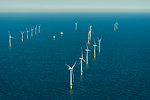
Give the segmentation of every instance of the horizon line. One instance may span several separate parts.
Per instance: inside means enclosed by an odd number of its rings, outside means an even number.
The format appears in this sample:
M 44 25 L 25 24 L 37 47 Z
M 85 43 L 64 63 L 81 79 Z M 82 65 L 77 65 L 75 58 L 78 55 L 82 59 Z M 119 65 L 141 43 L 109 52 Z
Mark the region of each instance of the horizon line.
M 37 12 L 42 13 L 52 13 L 50 12 L 54 13 L 57 12 L 55 13 L 65 12 L 69 12 L 67 13 L 71 12 L 69 13 L 74 12 L 82 12 L 82 13 L 86 12 L 84 13 L 89 12 L 105 12 L 103 13 L 108 12 L 121 12 L 119 13 L 124 12 L 150 12 L 150 9 L 23 9 L 19 10 L 13 9 L 12 10 L 0 9 L 0 13 L 16 13 L 14 12 L 22 13 L 26 13 L 24 12 L 29 13 L 39 13 Z

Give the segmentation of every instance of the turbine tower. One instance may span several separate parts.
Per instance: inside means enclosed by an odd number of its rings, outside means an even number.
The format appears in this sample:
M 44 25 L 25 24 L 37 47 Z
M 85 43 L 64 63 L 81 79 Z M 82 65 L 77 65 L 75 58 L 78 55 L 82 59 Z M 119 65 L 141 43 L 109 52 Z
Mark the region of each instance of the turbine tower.
M 11 40 L 13 37 L 12 38 L 10 31 L 9 34 L 9 46 L 11 49 Z
M 100 52 L 101 46 L 101 42 L 102 38 L 99 39 L 98 37 L 99 49 L 99 54 Z
M 23 36 L 24 32 L 21 32 L 21 40 L 23 43 Z
M 33 28 L 31 26 L 31 37 L 33 37 Z
M 76 21 L 75 26 L 75 31 L 77 31 L 77 25 L 78 23 Z
M 88 53 L 90 50 L 89 51 L 88 46 L 87 44 L 87 49 L 85 49 L 86 53 L 86 64 L 88 64 Z
M 30 30 L 26 29 L 27 31 L 27 38 L 28 40 L 28 35 L 29 31 Z
M 86 64 L 86 62 L 83 58 L 83 51 L 81 47 L 81 57 L 78 59 L 80 59 L 80 63 L 78 64 L 81 64 L 81 77 L 83 74 L 82 66 L 82 62 L 83 60 Z
M 94 45 L 93 43 L 94 49 L 94 60 L 96 57 L 96 46 L 97 46 L 94 38 Z
M 90 43 L 90 33 L 88 31 L 88 46 Z
M 76 61 L 72 67 L 71 67 L 67 64 L 65 65 L 69 67 L 68 70 L 70 70 L 70 90 L 72 90 L 72 84 L 73 72 L 73 68 L 75 67 Z
M 39 34 L 40 32 L 40 26 L 38 26 L 39 28 Z

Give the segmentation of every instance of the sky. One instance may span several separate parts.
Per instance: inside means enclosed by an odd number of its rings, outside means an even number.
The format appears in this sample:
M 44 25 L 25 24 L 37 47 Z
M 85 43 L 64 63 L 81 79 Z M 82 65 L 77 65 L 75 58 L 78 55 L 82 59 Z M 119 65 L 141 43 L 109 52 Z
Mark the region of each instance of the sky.
M 77 12 L 84 11 L 86 12 L 91 11 L 150 11 L 150 0 L 0 0 L 0 12 L 53 12 L 70 11 L 70 12 L 77 11 Z

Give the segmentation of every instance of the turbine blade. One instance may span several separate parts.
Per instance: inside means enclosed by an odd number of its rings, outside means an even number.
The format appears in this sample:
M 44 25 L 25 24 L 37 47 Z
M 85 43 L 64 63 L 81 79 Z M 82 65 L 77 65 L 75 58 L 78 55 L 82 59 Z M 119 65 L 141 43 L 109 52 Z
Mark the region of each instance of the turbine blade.
M 64 64 L 69 67 L 71 67 L 67 64 Z
M 94 45 L 95 43 L 95 37 L 94 39 Z
M 81 46 L 81 55 L 83 59 L 83 50 Z
M 85 63 L 87 62 L 83 59 L 83 60 Z
M 81 60 L 80 63 L 78 65 L 82 64 L 81 63 Z
M 73 64 L 72 69 L 75 67 L 76 62 L 75 60 L 74 66 Z

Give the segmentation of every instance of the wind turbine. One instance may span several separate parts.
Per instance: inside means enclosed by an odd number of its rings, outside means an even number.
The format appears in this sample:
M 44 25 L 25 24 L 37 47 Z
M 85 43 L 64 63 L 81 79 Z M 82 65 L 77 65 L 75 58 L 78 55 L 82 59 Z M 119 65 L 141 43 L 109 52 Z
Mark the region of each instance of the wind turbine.
M 31 26 L 31 37 L 33 37 L 33 28 Z
M 11 49 L 11 40 L 13 37 L 12 38 L 10 31 L 9 34 L 9 46 Z
M 88 64 L 88 53 L 90 50 L 89 51 L 88 46 L 87 44 L 87 49 L 85 49 L 86 53 L 86 64 Z
M 96 57 L 96 46 L 97 46 L 94 38 L 94 45 L 93 43 L 94 49 L 94 60 Z
M 91 36 L 92 28 L 91 30 L 92 26 L 90 24 L 89 36 L 91 41 Z
M 98 37 L 99 49 L 99 54 L 100 52 L 101 46 L 101 42 L 102 38 L 99 39 Z
M 77 31 L 77 25 L 78 23 L 76 21 L 75 26 L 75 31 Z
M 86 64 L 86 62 L 83 58 L 83 51 L 81 47 L 81 57 L 78 59 L 80 59 L 80 63 L 78 64 L 81 64 L 81 77 L 83 74 L 82 66 L 82 62 L 83 60 Z
M 23 36 L 24 32 L 21 32 L 21 40 L 23 43 Z
M 27 38 L 28 40 L 28 35 L 29 31 L 30 30 L 26 29 L 27 31 Z
M 90 24 L 90 28 L 88 34 L 88 44 L 90 44 L 91 36 L 92 29 L 91 28 L 92 26 Z
M 37 26 L 36 24 L 35 31 L 35 35 L 37 35 Z
M 117 31 L 118 29 L 118 24 L 119 26 L 118 21 L 116 21 L 114 25 L 114 31 Z
M 72 90 L 72 84 L 73 72 L 73 68 L 74 68 L 76 64 L 76 60 L 74 64 L 71 68 L 68 64 L 65 65 L 69 67 L 68 70 L 70 70 L 70 90 Z
M 40 32 L 40 26 L 38 26 L 39 28 L 39 34 Z

